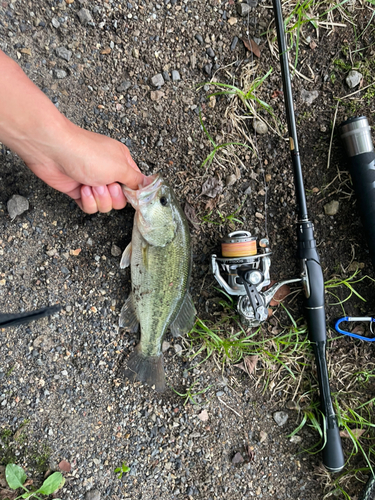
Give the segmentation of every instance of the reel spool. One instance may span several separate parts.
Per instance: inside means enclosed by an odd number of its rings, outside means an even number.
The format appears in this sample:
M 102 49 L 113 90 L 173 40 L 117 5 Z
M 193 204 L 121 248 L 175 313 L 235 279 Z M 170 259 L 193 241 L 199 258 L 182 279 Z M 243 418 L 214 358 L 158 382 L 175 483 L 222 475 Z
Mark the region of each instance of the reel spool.
M 300 281 L 300 278 L 278 282 L 266 290 L 263 290 L 270 285 L 271 252 L 268 239 L 263 237 L 257 245 L 257 238 L 247 231 L 234 231 L 221 241 L 221 254 L 219 258 L 215 253 L 211 257 L 211 269 L 220 286 L 230 295 L 239 297 L 237 309 L 245 323 L 250 327 L 256 327 L 268 318 L 268 306 L 277 290 L 285 284 Z

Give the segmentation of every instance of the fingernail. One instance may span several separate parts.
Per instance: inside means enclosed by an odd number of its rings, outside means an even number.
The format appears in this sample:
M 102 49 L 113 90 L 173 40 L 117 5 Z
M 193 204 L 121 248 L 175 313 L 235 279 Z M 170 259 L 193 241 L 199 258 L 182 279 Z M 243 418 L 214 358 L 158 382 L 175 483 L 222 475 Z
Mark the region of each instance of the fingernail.
M 87 197 L 93 196 L 92 195 L 91 187 L 89 186 L 84 186 L 82 189 L 82 193 Z
M 95 192 L 99 195 L 103 195 L 105 192 L 106 186 L 98 186 L 93 188 Z
M 117 184 L 113 184 L 107 187 L 109 191 L 111 196 L 115 198 L 119 197 L 121 193 L 121 190 L 119 185 Z

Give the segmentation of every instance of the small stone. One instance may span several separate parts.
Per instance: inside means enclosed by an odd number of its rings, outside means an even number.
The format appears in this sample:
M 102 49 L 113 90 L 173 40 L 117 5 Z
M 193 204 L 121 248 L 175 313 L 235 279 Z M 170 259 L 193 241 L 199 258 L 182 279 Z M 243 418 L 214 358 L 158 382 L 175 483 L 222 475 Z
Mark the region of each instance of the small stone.
M 177 344 L 174 345 L 174 349 L 176 353 L 176 354 L 181 355 L 182 353 L 182 349 L 181 345 Z
M 262 431 L 260 431 L 260 441 L 259 439 L 260 443 L 261 443 L 265 442 L 268 436 L 268 434 L 266 432 Z
M 211 64 L 213 63 L 209 63 L 204 66 L 204 71 L 207 75 L 211 75 L 213 65 Z
M 179 72 L 177 70 L 173 70 L 172 73 L 172 81 L 175 82 L 181 80 L 181 78 Z
M 237 176 L 235 174 L 231 174 L 226 177 L 226 186 L 228 187 L 234 185 L 237 180 Z
M 363 77 L 363 75 L 359 72 L 355 70 L 351 70 L 346 78 L 346 82 L 349 87 L 351 89 L 356 87 L 361 81 Z
M 286 403 L 286 405 L 287 409 L 292 410 L 298 411 L 300 410 L 300 406 L 299 405 L 296 401 L 290 400 Z
M 236 36 L 234 36 L 231 44 L 230 49 L 232 51 L 234 51 L 237 45 L 238 41 L 238 37 Z
M 58 28 L 60 27 L 60 23 L 57 18 L 52 18 L 52 26 L 57 29 Z
M 235 17 L 230 17 L 228 20 L 228 24 L 231 26 L 237 23 L 237 18 Z
M 169 71 L 163 71 L 162 75 L 165 81 L 165 82 L 169 82 L 170 80 L 170 76 L 168 72 Z
M 111 255 L 115 257 L 117 257 L 121 255 L 122 253 L 121 249 L 116 245 L 114 244 L 112 244 L 111 251 Z
M 116 91 L 120 93 L 122 92 L 126 92 L 131 86 L 132 85 L 131 82 L 126 80 L 127 81 L 122 81 L 122 83 L 116 87 Z
M 278 411 L 273 414 L 273 418 L 275 422 L 276 422 L 278 426 L 282 426 L 285 425 L 288 419 L 288 415 L 286 412 L 282 411 Z
M 62 460 L 58 465 L 61 471 L 62 470 L 64 472 L 70 472 L 71 468 L 71 464 L 68 462 L 64 460 Z
M 137 48 L 133 48 L 132 50 L 132 54 L 134 58 L 138 59 L 139 57 L 139 50 Z
M 62 59 L 66 60 L 68 63 L 70 60 L 73 52 L 64 47 L 57 47 L 55 51 L 57 56 Z
M 93 21 L 91 14 L 89 10 L 85 8 L 82 8 L 77 14 L 81 23 L 81 24 L 85 25 Z
M 7 205 L 7 209 L 11 219 L 13 219 L 17 216 L 20 215 L 29 209 L 29 203 L 27 199 L 22 196 L 18 195 L 14 195 L 8 200 Z
M 258 120 L 254 120 L 253 125 L 253 127 L 256 133 L 263 135 L 267 133 L 268 132 L 268 128 L 266 124 L 262 121 Z
M 150 93 L 150 97 L 152 101 L 158 101 L 166 94 L 160 90 L 156 90 L 158 91 L 151 91 Z
M 65 70 L 59 69 L 55 69 L 54 72 L 56 78 L 58 79 L 62 79 L 66 77 L 67 76 L 67 72 Z
M 201 44 L 203 44 L 204 40 L 203 42 L 203 38 L 200 34 L 196 34 L 195 37 L 196 40 Z
M 101 498 L 100 492 L 97 490 L 91 490 L 87 492 L 85 496 L 85 500 L 100 500 Z
M 251 6 L 246 3 L 238 3 L 237 6 L 237 11 L 240 16 L 243 17 L 247 16 L 251 11 Z
M 317 91 L 307 91 L 304 89 L 302 89 L 301 93 L 301 97 L 302 101 L 309 105 L 311 105 L 315 99 L 316 100 L 319 96 L 319 92 Z
M 155 75 L 151 78 L 151 82 L 153 86 L 158 87 L 163 86 L 165 82 L 163 77 L 160 73 Z
M 170 347 L 170 343 L 166 341 L 163 341 L 162 346 L 162 351 L 163 353 L 167 351 Z
M 297 435 L 293 435 L 290 439 L 290 442 L 296 444 L 300 443 L 302 440 L 302 438 L 301 437 Z
M 210 58 L 214 58 L 215 57 L 215 53 L 211 47 L 209 47 L 208 49 L 207 47 L 206 53 Z
M 324 205 L 324 210 L 326 215 L 331 216 L 332 216 L 336 215 L 339 209 L 339 201 L 335 200 L 334 200 Z
M 242 453 L 237 452 L 232 459 L 232 464 L 236 465 L 241 463 L 245 461 L 244 460 L 241 454 Z

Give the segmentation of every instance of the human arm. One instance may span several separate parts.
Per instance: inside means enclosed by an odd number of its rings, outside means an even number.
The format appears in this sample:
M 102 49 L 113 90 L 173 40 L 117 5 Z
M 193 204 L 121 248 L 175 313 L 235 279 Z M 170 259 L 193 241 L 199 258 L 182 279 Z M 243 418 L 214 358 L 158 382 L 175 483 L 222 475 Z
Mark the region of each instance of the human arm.
M 135 190 L 145 177 L 133 161 L 127 147 L 121 143 L 106 136 L 81 129 L 63 116 L 43 92 L 27 77 L 18 64 L 0 51 L 0 141 L 19 155 L 34 173 L 52 187 L 71 196 L 86 213 L 107 212 L 113 208 L 120 209 L 125 206 L 126 201 L 119 184 L 124 184 Z

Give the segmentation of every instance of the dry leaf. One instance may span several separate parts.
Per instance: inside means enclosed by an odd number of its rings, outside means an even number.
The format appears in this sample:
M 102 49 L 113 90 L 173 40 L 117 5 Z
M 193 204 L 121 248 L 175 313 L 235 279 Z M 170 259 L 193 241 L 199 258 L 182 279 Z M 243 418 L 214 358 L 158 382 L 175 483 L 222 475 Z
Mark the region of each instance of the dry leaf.
M 274 90 L 271 96 L 272 99 L 277 99 L 278 97 L 283 95 L 283 91 L 278 90 Z
M 288 285 L 284 285 L 279 288 L 279 289 L 275 294 L 270 303 L 270 306 L 276 306 L 280 304 L 290 293 L 290 288 Z
M 103 55 L 107 55 L 111 53 L 111 48 L 109 47 L 107 47 L 101 51 L 102 56 Z
M 70 255 L 74 256 L 78 256 L 80 253 L 82 249 L 80 248 L 74 250 L 70 250 Z
M 366 433 L 366 429 L 360 429 L 354 428 L 356 429 L 350 429 L 351 432 L 357 440 L 362 434 Z M 340 436 L 343 437 L 348 438 L 352 438 L 346 430 L 342 430 L 341 432 L 340 430 Z
M 16 499 L 17 495 L 17 492 L 13 490 L 4 489 L 0 488 L 0 500 L 12 500 Z
M 207 421 L 208 421 L 209 418 L 207 410 L 202 410 L 202 411 L 198 416 L 199 419 L 204 422 Z
M 309 43 L 311 49 L 314 50 L 317 46 L 317 44 L 313 41 L 311 41 L 310 44 Z
M 257 363 L 258 359 L 258 355 L 255 355 L 251 356 L 246 356 L 243 361 L 244 362 L 233 366 L 241 369 L 247 373 L 249 376 L 255 370 Z
M 253 52 L 254 55 L 259 58 L 260 56 L 260 49 L 258 45 L 256 44 L 254 40 L 251 40 L 246 38 L 242 38 L 242 40 L 246 48 L 251 52 Z
M 196 213 L 194 208 L 195 207 L 191 206 L 187 201 L 184 206 L 184 212 L 189 222 L 190 222 L 195 226 L 199 225 L 199 221 L 196 215 Z
M 213 209 L 216 205 L 216 200 L 212 199 L 211 199 L 206 203 L 205 207 L 205 211 L 206 210 L 212 211 Z
M 223 187 L 220 180 L 216 177 L 211 177 L 207 179 L 207 180 L 203 185 L 201 194 L 209 197 L 214 198 L 223 191 Z
M 5 477 L 5 466 L 0 465 L 0 488 L 6 488 L 8 486 Z

